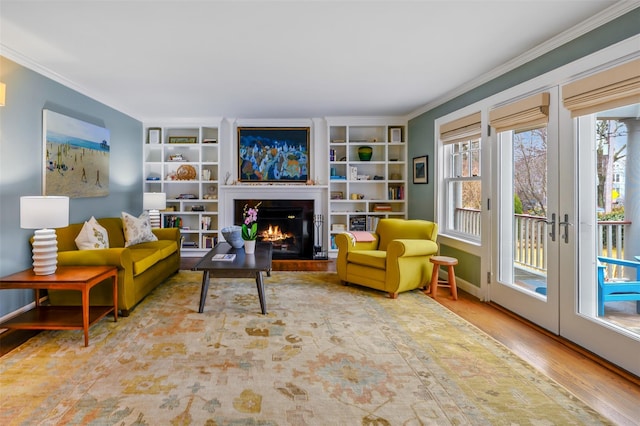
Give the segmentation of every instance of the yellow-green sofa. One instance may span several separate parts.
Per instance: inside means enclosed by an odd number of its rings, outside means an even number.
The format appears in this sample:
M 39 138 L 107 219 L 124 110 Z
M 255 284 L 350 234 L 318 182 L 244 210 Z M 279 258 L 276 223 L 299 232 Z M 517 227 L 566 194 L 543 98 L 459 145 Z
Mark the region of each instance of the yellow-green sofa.
M 161 228 L 152 230 L 157 237 L 158 241 L 140 243 L 126 248 L 122 220 L 121 218 L 102 218 L 97 221 L 107 230 L 109 241 L 109 248 L 93 250 L 78 250 L 75 241 L 83 226 L 83 222 L 56 229 L 58 248 L 58 265 L 68 266 L 89 265 L 113 265 L 118 267 L 118 307 L 123 316 L 128 316 L 131 309 L 152 290 L 180 268 L 180 234 L 178 228 Z M 110 280 L 93 288 L 90 293 L 90 305 L 113 305 L 113 298 Z M 81 305 L 80 292 L 49 290 L 50 302 L 55 305 Z
M 352 283 L 387 292 L 391 298 L 396 298 L 398 293 L 427 286 L 431 279 L 433 264 L 429 262 L 429 257 L 438 253 L 437 236 L 438 228 L 437 224 L 429 221 L 396 219 L 380 219 L 373 237 L 374 241 L 357 241 L 353 234 L 347 232 L 336 235 L 335 240 L 338 250 L 336 265 L 338 275 L 344 284 Z

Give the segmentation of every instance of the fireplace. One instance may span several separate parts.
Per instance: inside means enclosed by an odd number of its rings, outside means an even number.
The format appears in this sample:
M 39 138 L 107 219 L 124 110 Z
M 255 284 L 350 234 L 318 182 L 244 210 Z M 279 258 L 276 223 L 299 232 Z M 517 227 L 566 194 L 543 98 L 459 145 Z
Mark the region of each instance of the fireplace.
M 273 259 L 313 259 L 313 249 L 314 229 L 313 222 L 314 200 L 268 200 L 246 199 L 234 199 L 234 224 L 242 225 L 242 216 L 244 205 L 254 206 L 260 202 L 258 218 L 258 241 L 267 241 L 273 244 Z

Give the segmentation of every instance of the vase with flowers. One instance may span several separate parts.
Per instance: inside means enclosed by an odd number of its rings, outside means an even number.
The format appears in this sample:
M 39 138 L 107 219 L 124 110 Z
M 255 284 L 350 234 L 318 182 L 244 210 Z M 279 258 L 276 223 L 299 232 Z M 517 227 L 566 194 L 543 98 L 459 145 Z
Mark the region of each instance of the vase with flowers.
M 253 207 L 249 207 L 248 204 L 245 204 L 243 210 L 242 239 L 244 240 L 245 254 L 253 254 L 255 251 L 255 245 L 257 237 L 257 224 L 259 207 L 261 203 L 261 201 Z

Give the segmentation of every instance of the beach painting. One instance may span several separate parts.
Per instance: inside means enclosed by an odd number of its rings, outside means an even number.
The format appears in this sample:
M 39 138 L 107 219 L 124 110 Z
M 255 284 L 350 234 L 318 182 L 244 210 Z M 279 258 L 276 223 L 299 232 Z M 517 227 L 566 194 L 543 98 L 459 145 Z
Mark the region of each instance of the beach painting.
M 109 190 L 110 131 L 107 129 L 49 110 L 44 109 L 43 116 L 44 163 L 43 181 L 44 195 L 64 195 L 73 198 L 108 196 Z

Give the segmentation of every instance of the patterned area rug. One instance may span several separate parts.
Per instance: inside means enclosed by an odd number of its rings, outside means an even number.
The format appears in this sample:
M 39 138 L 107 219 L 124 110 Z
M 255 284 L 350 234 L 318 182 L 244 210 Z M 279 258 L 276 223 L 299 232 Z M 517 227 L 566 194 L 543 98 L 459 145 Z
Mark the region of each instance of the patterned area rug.
M 382 293 L 340 284 L 334 272 L 275 272 L 265 280 L 268 315 L 261 316 L 255 282 L 247 279 L 212 280 L 204 313 L 198 314 L 201 273 L 182 271 L 150 294 L 129 316 L 115 323 L 108 317 L 90 329 L 90 346 L 85 349 L 81 331 L 46 331 L 0 359 L 1 423 L 5 425 L 65 424 L 122 425 L 448 425 L 593 425 L 609 423 L 559 385 L 539 373 L 500 344 L 418 291 L 401 294 L 397 300 L 390 300 Z

